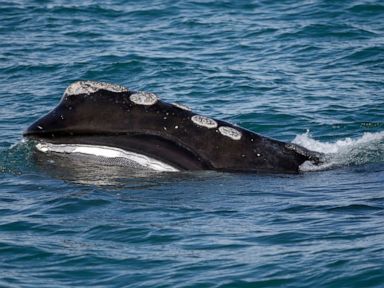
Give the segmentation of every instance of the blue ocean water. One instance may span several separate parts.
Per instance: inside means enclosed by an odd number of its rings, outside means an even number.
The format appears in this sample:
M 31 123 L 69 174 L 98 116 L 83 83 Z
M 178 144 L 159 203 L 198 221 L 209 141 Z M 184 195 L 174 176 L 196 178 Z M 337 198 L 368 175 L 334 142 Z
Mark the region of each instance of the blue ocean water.
M 206 0 L 184 1 L 64 1 L 0 1 L 0 287 L 359 287 L 384 287 L 384 101 L 384 3 L 380 1 L 329 1 L 325 0 L 299 1 L 220 1 Z M 166 101 L 183 103 L 203 114 L 232 122 L 261 134 L 285 141 L 291 141 L 327 154 L 328 160 L 320 169 L 307 165 L 299 175 L 262 175 L 207 172 L 157 174 L 144 176 L 128 174 L 123 168 L 80 161 L 60 164 L 53 161 L 40 162 L 33 158 L 32 146 L 22 140 L 22 131 L 31 123 L 56 105 L 66 87 L 76 80 L 100 80 L 124 85 L 133 90 L 153 91 Z

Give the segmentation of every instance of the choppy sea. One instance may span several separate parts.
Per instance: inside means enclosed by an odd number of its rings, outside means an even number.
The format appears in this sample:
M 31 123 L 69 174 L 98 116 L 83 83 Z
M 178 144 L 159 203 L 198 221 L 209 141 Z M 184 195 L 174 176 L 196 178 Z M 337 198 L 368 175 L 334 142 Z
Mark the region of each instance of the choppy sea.
M 0 287 L 364 287 L 384 287 L 384 3 L 378 0 L 236 1 L 197 0 L 193 1 L 120 1 L 0 0 Z M 307 166 L 298 175 L 240 174 L 205 172 L 157 174 L 144 177 L 130 174 L 120 167 L 79 162 L 74 165 L 42 165 L 34 160 L 32 147 L 22 139 L 22 131 L 31 123 L 56 105 L 67 86 L 76 80 L 98 80 L 121 84 L 133 90 L 152 91 L 168 102 L 182 102 L 199 113 L 231 122 L 266 136 L 299 144 L 328 155 L 328 162 L 319 169 Z

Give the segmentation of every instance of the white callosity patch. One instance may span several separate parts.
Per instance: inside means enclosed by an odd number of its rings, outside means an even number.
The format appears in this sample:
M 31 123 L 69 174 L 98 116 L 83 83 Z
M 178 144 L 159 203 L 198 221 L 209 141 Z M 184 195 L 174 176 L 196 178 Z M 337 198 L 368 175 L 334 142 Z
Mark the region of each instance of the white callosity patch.
M 191 110 L 188 106 L 178 103 L 173 103 L 171 104 L 183 110 L 187 111 L 191 111 Z
M 68 86 L 64 93 L 64 95 L 75 95 L 86 94 L 88 95 L 96 92 L 99 90 L 105 90 L 113 92 L 127 92 L 128 90 L 127 88 L 116 84 L 112 84 L 103 82 L 91 81 L 78 81 Z
M 212 128 L 216 128 L 218 125 L 216 121 L 212 119 L 205 116 L 197 115 L 195 115 L 191 117 L 191 120 L 196 124 L 200 126 L 202 126 L 210 129 Z
M 122 158 L 127 159 L 136 163 L 145 168 L 157 171 L 164 172 L 175 172 L 179 171 L 179 170 L 169 165 L 155 159 L 146 156 L 141 154 L 136 153 L 113 147 L 101 146 L 77 144 L 60 144 L 42 143 L 38 143 L 36 146 L 37 150 L 46 153 L 50 152 L 72 154 L 78 154 L 89 155 L 108 158 Z
M 234 140 L 240 140 L 242 136 L 242 133 L 239 131 L 231 127 L 226 126 L 222 126 L 218 129 L 221 134 L 230 138 Z
M 151 105 L 155 104 L 158 100 L 158 98 L 155 94 L 147 92 L 138 91 L 130 96 L 130 100 L 134 103 L 140 105 Z

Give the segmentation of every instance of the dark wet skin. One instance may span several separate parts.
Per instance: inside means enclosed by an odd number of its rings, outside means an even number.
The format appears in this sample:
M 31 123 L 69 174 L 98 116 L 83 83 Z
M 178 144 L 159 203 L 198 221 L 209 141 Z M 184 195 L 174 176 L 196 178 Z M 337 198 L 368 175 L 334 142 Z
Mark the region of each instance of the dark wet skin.
M 57 107 L 31 125 L 24 133 L 24 137 L 56 144 L 85 144 L 115 147 L 149 156 L 182 170 L 212 170 L 236 172 L 257 172 L 298 173 L 300 165 L 309 160 L 315 163 L 319 163 L 321 155 L 294 144 L 289 144 L 262 136 L 250 131 L 216 119 L 217 128 L 209 128 L 195 123 L 190 119 L 197 114 L 159 100 L 151 105 L 145 105 L 137 104 L 130 100 L 130 96 L 135 92 L 130 91 L 116 92 L 101 89 L 92 94 L 64 95 Z M 240 131 L 241 138 L 237 140 L 222 134 L 218 128 L 224 126 Z

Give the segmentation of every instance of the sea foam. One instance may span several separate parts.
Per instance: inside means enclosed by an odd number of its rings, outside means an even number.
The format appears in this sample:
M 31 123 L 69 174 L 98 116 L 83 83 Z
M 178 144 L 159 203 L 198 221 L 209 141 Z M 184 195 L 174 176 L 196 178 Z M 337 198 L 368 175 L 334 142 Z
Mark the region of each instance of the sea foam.
M 315 165 L 309 162 L 306 162 L 299 168 L 303 171 L 312 171 L 323 170 L 341 166 L 358 165 L 369 163 L 384 161 L 384 131 L 373 133 L 366 132 L 361 137 L 353 139 L 349 137 L 337 140 L 334 142 L 322 142 L 311 137 L 309 130 L 306 133 L 296 136 L 292 142 L 313 151 L 320 152 L 324 154 L 323 164 L 319 165 Z

